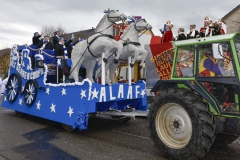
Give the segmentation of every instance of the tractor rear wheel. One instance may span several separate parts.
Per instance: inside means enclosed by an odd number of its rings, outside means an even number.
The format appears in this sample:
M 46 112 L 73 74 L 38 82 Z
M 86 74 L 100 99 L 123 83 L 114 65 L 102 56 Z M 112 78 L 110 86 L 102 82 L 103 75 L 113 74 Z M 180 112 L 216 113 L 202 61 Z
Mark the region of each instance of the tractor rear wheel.
M 201 97 L 195 94 L 191 91 L 186 89 L 176 88 L 170 88 L 170 89 L 162 91 L 155 98 L 149 109 L 148 117 L 151 136 L 154 142 L 156 147 L 160 149 L 162 155 L 171 159 L 197 159 L 205 156 L 208 152 L 214 141 L 215 137 L 214 133 L 215 131 L 215 124 L 213 114 L 209 110 L 208 105 L 202 101 Z

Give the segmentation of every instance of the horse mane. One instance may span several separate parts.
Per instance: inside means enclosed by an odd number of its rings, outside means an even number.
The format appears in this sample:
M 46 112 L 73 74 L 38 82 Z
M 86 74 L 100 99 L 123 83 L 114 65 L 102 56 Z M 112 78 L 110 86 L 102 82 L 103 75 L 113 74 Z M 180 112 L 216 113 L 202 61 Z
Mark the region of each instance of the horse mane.
M 126 37 L 128 37 L 129 39 L 129 34 L 128 36 L 129 31 L 131 31 L 134 26 L 134 23 L 131 23 L 128 27 L 123 33 L 120 38 L 123 39 Z
M 105 19 L 106 19 L 108 14 L 105 14 L 96 27 L 94 31 L 96 34 L 98 32 L 102 25 L 105 21 Z

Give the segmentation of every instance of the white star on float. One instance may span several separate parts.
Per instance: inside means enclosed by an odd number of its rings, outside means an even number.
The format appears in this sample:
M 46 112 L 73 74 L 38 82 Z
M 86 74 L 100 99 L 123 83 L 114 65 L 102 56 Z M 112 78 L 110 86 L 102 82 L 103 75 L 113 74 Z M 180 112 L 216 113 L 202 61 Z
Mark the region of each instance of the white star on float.
M 7 97 L 5 95 L 4 100 L 5 101 L 7 101 Z
M 145 94 L 145 89 L 142 89 L 140 94 L 143 98 L 144 96 L 146 93 Z
M 25 53 L 24 55 L 25 59 L 27 57 L 27 53 Z
M 70 105 L 69 108 L 69 109 L 67 113 L 69 114 L 69 117 L 71 117 L 71 116 L 74 112 L 73 111 L 73 107 L 72 109 Z
M 57 59 L 57 66 L 61 66 L 61 59 Z
M 40 105 L 41 107 L 40 101 L 39 99 L 38 103 L 36 103 L 38 111 L 39 109 L 40 111 Z
M 21 97 L 19 100 L 19 105 L 22 105 L 22 101 L 23 102 Z
M 66 89 L 62 88 L 62 92 L 61 90 L 62 94 L 63 95 L 61 96 L 66 95 Z
M 92 95 L 92 99 L 96 98 L 97 100 L 98 98 L 98 96 L 97 96 L 99 92 L 100 91 L 96 91 L 96 87 L 92 93 L 93 97 Z
M 57 106 L 52 103 L 52 105 L 50 108 L 52 113 L 53 111 L 55 114 L 55 107 Z
M 25 67 L 25 64 L 22 60 L 22 65 L 21 63 L 22 67 Z
M 49 96 L 50 92 L 50 88 L 47 88 L 46 90 L 46 94 L 48 94 Z
M 86 90 L 81 90 L 80 96 L 81 94 L 81 99 L 84 97 L 86 97 Z

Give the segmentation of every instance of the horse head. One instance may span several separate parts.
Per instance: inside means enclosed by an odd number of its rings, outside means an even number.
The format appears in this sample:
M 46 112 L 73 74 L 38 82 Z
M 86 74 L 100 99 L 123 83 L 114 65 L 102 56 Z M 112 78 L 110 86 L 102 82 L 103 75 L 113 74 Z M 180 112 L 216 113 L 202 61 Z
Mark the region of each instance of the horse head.
M 140 32 L 144 30 L 151 30 L 152 28 L 152 26 L 150 24 L 146 22 L 142 19 L 141 20 L 137 20 L 134 25 L 135 29 Z
M 124 21 L 128 18 L 127 17 L 124 13 L 122 13 L 117 10 L 109 10 L 108 14 L 107 12 L 107 17 L 110 22 L 114 23 L 120 21 Z
M 125 21 L 127 18 L 127 16 L 123 13 L 122 13 L 117 10 L 112 10 L 108 9 L 108 10 L 104 12 L 105 14 L 101 20 L 100 21 L 95 30 L 95 32 L 100 32 L 110 28 L 115 22 L 121 21 Z

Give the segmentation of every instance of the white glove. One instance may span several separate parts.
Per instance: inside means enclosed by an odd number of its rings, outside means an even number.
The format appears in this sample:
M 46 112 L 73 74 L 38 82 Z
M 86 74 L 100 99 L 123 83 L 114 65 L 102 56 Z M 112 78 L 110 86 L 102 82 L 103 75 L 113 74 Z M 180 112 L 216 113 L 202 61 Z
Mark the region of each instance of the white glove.
M 72 34 L 71 40 L 75 39 L 74 38 L 74 34 Z

